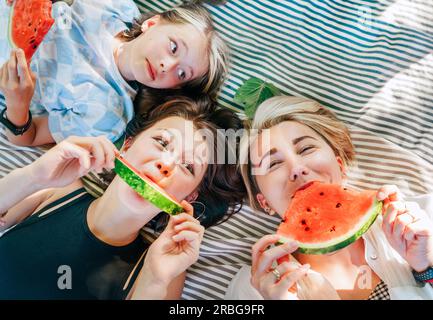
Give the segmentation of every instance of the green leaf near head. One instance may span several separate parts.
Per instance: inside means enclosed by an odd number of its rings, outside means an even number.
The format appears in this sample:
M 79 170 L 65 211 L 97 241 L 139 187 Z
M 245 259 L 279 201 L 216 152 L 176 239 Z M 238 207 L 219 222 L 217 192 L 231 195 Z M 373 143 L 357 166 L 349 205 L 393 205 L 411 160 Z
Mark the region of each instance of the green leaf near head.
M 269 98 L 280 94 L 280 90 L 272 84 L 258 78 L 252 77 L 244 82 L 243 84 L 236 92 L 234 99 L 235 102 L 244 106 L 244 111 L 248 118 L 252 119 L 256 110 L 261 103 Z

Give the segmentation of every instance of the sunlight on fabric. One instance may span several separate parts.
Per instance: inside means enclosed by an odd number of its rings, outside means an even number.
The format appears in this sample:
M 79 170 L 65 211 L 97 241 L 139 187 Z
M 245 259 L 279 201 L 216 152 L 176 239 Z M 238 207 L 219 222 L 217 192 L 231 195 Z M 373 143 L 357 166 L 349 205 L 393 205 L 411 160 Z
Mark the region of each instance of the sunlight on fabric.
M 425 3 L 421 3 L 416 0 L 397 0 L 392 4 L 379 16 L 379 20 L 389 23 L 403 25 L 412 28 L 424 31 L 431 32 L 431 22 L 431 18 L 433 14 L 433 5 Z M 430 25 L 427 25 L 428 22 Z

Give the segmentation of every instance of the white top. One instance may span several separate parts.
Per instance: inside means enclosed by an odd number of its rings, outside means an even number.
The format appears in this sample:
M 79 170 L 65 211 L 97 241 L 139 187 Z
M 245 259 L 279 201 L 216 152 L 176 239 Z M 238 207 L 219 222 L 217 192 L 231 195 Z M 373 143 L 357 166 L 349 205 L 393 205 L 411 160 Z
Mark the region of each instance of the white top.
M 389 293 L 391 300 L 396 300 L 403 299 L 407 300 L 416 299 L 424 299 L 433 300 L 433 288 L 429 285 L 422 286 L 416 282 L 412 274 L 412 270 L 408 263 L 390 246 L 381 228 L 382 216 L 380 215 L 367 233 L 363 235 L 365 246 L 365 257 L 368 264 L 371 268 L 385 283 L 388 287 Z M 306 278 L 297 282 L 299 298 L 303 300 L 313 299 L 339 299 L 337 292 L 322 275 L 312 270 L 310 270 Z M 236 300 L 262 300 L 263 298 L 257 290 L 252 286 L 250 281 L 251 275 L 251 266 L 243 266 L 232 280 L 226 292 L 225 299 Z M 433 215 L 433 193 L 412 198 L 406 203 L 408 209 L 412 211 L 419 210 L 424 210 L 431 219 Z

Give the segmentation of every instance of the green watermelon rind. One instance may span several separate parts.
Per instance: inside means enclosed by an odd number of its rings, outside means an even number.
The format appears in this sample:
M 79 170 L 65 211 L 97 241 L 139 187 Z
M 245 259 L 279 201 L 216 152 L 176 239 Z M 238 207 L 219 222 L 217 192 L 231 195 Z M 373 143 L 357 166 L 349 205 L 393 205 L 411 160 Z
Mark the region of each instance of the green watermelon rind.
M 347 246 L 351 244 L 357 240 L 366 232 L 367 232 L 378 216 L 381 213 L 383 204 L 382 201 L 375 200 L 368 212 L 370 212 L 364 216 L 367 217 L 352 229 L 358 231 L 351 231 L 342 236 L 337 239 L 323 243 L 318 243 L 313 245 L 304 243 L 300 243 L 297 251 L 298 253 L 316 255 L 331 253 L 338 250 L 342 249 Z M 278 244 L 282 244 L 288 241 L 283 238 L 278 241 Z M 361 224 L 361 227 L 357 227 Z
M 137 174 L 123 162 L 117 158 L 115 158 L 115 166 L 114 171 L 135 191 L 145 199 L 158 208 L 167 213 L 171 215 L 175 215 L 180 213 L 184 211 L 183 207 L 179 204 L 172 200 L 167 197 L 145 180 Z

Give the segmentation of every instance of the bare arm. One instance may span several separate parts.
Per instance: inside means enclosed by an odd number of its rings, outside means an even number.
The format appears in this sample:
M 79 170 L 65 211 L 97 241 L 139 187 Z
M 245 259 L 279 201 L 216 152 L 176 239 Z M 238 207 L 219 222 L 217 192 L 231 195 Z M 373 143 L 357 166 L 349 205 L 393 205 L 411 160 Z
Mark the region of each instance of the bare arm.
M 36 76 L 31 70 L 25 58 L 23 50 L 12 50 L 10 58 L 0 69 L 0 90 L 4 95 L 7 108 L 6 115 L 9 121 L 17 127 L 24 127 L 29 119 L 29 114 L 30 104 L 34 93 Z M 7 137 L 13 144 L 24 146 L 36 146 L 55 142 L 48 129 L 48 117 L 38 117 L 33 120 L 29 129 L 22 135 L 16 136 L 7 130 Z
M 29 216 L 34 213 L 37 208 L 45 201 L 49 198 L 52 193 L 52 189 L 46 189 L 33 194 L 9 209 L 5 217 L 1 219 L 0 231 L 3 231 L 19 223 Z
M 3 213 L 11 208 L 18 203 L 37 191 L 38 190 L 35 184 L 31 179 L 28 167 L 24 167 L 13 171 L 9 174 L 0 180 L 0 213 Z
M 9 141 L 17 145 L 22 146 L 38 146 L 46 144 L 55 143 L 55 142 L 49 130 L 48 123 L 48 119 L 47 115 L 42 117 L 37 117 L 33 119 L 31 126 L 23 135 L 17 136 L 13 135 L 9 130 L 6 130 L 6 134 Z M 9 120 L 13 123 L 18 126 L 24 126 L 27 121 L 27 117 L 24 120 L 18 121 L 12 118 L 14 117 L 7 114 Z

